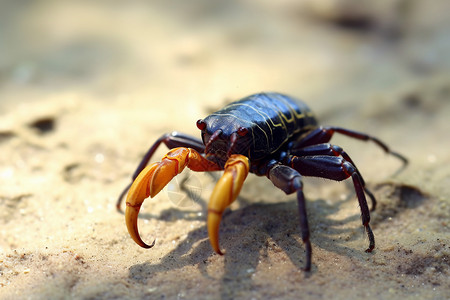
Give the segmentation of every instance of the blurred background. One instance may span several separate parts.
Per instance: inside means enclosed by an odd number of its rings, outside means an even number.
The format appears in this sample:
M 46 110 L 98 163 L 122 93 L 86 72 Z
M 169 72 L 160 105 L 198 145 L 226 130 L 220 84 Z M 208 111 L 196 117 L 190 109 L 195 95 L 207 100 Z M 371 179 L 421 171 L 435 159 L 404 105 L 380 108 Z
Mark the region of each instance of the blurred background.
M 0 13 L 0 104 L 3 112 L 7 102 L 35 101 L 47 95 L 69 90 L 76 93 L 89 93 L 96 101 L 110 101 L 120 97 L 145 97 L 150 105 L 163 99 L 170 100 L 184 98 L 185 106 L 172 108 L 184 112 L 192 98 L 201 99 L 206 106 L 213 101 L 235 99 L 257 91 L 266 90 L 282 91 L 299 97 L 343 107 L 354 98 L 367 101 L 393 87 L 416 82 L 430 75 L 446 71 L 449 67 L 448 1 L 432 1 L 398 0 L 390 1 L 348 0 L 214 1 L 201 0 L 185 1 L 2 1 Z M 317 110 L 326 110 L 326 104 L 314 105 Z
M 386 299 L 412 297 L 442 299 L 448 292 L 449 249 L 441 241 L 449 238 L 450 188 L 448 117 L 450 113 L 450 0 L 263 0 L 49 1 L 0 1 L 0 187 L 0 287 L 9 300 L 18 295 L 41 299 L 70 297 L 83 299 L 164 297 L 171 298 L 249 298 L 297 297 L 300 285 L 304 297 L 344 299 L 377 296 Z M 278 91 L 305 100 L 324 124 L 351 128 L 375 135 L 410 159 L 410 166 L 396 177 L 392 177 L 400 164 L 373 145 L 338 137 L 332 141 L 350 153 L 381 203 L 373 216 L 378 254 L 367 256 L 357 208 L 350 185 L 306 179 L 305 190 L 308 200 L 313 246 L 313 270 L 310 278 L 300 270 L 304 251 L 298 232 L 295 200 L 274 189 L 266 180 L 250 176 L 241 194 L 249 202 L 236 201 L 224 229 L 225 258 L 213 254 L 206 238 L 205 213 L 200 206 L 187 213 L 167 201 L 148 201 L 150 209 L 141 218 L 144 241 L 157 237 L 157 244 L 151 252 L 139 248 L 130 240 L 121 214 L 115 211 L 115 201 L 145 151 L 161 134 L 175 130 L 198 136 L 195 122 L 227 103 L 260 91 Z M 208 199 L 211 189 L 205 185 L 203 198 Z

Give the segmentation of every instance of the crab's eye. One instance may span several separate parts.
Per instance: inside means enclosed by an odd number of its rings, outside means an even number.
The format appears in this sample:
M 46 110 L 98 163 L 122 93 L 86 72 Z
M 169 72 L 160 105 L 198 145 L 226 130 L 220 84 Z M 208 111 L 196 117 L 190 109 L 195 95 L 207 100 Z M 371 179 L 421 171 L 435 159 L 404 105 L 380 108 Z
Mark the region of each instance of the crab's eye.
M 199 129 L 202 130 L 206 129 L 206 125 L 207 126 L 206 122 L 201 119 L 199 119 L 196 124 Z
M 248 133 L 248 129 L 244 127 L 239 127 L 241 128 L 238 128 L 237 132 L 239 136 L 244 136 Z

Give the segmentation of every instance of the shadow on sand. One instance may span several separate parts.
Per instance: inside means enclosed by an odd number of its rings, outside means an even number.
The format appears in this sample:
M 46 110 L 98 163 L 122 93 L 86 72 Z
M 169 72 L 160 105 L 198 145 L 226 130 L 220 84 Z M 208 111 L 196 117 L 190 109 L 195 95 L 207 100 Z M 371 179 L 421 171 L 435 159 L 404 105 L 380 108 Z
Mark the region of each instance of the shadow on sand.
M 287 256 L 292 264 L 301 271 L 305 261 L 305 249 L 300 237 L 299 219 L 297 213 L 297 204 L 295 200 L 278 203 L 252 203 L 241 197 L 237 200 L 244 204 L 242 208 L 233 211 L 227 210 L 224 215 L 221 225 L 220 234 L 221 248 L 227 250 L 224 259 L 224 273 L 221 279 L 220 292 L 222 299 L 228 299 L 252 289 L 253 282 L 251 274 L 257 267 L 260 261 L 267 257 L 272 247 L 279 247 Z M 208 259 L 214 255 L 207 237 L 206 223 L 205 226 L 192 230 L 185 239 L 179 242 L 176 248 L 168 253 L 157 263 L 151 263 L 147 262 L 129 267 L 129 279 L 136 283 L 147 284 L 151 278 L 160 272 L 181 269 L 186 266 L 196 266 L 201 273 L 207 278 L 211 278 L 207 270 Z M 331 204 L 321 199 L 315 201 L 309 209 L 311 236 L 313 247 L 313 270 L 309 273 L 304 273 L 305 278 L 317 271 L 314 265 L 314 248 L 320 248 L 344 256 L 352 255 L 350 250 L 344 245 L 348 241 L 363 238 L 363 228 L 360 235 L 348 234 L 355 228 L 346 228 L 345 224 L 356 221 L 360 219 L 359 211 L 343 220 L 336 220 L 332 218 L 344 202 L 355 200 L 353 194 L 342 201 L 337 201 Z M 160 215 L 180 214 L 183 216 L 183 211 L 176 208 L 171 208 Z M 192 212 L 188 212 L 184 218 L 188 220 L 204 220 L 204 217 L 192 217 Z M 140 217 L 146 219 L 161 217 L 143 213 Z M 335 240 L 338 235 L 350 236 L 347 241 Z M 206 203 L 201 200 L 202 209 L 206 211 Z M 314 220 L 320 220 L 318 225 Z

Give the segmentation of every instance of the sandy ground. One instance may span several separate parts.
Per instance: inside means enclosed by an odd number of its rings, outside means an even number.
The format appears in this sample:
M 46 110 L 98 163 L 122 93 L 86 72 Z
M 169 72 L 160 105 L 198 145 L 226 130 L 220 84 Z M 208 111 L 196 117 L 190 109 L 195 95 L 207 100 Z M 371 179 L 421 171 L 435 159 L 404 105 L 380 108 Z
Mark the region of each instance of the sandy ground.
M 0 11 L 0 299 L 291 299 L 450 299 L 450 126 L 450 25 L 448 1 L 309 1 L 196 1 L 112 2 L 46 2 L 2 1 Z M 279 91 L 304 99 L 317 114 L 322 123 L 351 128 L 373 134 L 410 159 L 410 165 L 401 171 L 401 163 L 372 144 L 336 136 L 332 142 L 343 147 L 353 158 L 380 203 L 371 220 L 377 243 L 374 253 L 365 253 L 368 241 L 361 226 L 359 208 L 350 182 L 336 182 L 310 178 L 304 180 L 313 245 L 313 268 L 308 274 L 301 270 L 305 255 L 299 232 L 295 197 L 284 195 L 266 179 L 250 175 L 239 198 L 226 213 L 221 227 L 221 244 L 227 255 L 214 255 L 207 238 L 205 208 L 215 180 L 209 175 L 185 172 L 196 197 L 180 199 L 177 180 L 156 198 L 146 200 L 139 222 L 143 239 L 150 242 L 156 237 L 156 245 L 148 251 L 134 244 L 126 230 L 123 215 L 115 210 L 116 198 L 127 183 L 144 152 L 161 134 L 175 130 L 198 136 L 195 122 L 226 103 L 258 91 Z M 161 147 L 158 158 L 167 151 Z

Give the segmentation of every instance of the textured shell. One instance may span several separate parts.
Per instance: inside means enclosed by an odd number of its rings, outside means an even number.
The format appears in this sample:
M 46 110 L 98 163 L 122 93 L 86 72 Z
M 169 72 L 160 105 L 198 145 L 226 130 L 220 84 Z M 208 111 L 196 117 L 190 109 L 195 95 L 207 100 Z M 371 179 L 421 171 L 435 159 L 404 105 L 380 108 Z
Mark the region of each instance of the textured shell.
M 240 128 L 246 128 L 250 133 L 240 140 L 238 152 L 247 156 L 251 159 L 261 159 L 277 151 L 292 139 L 292 137 L 306 131 L 317 127 L 317 122 L 313 114 L 306 104 L 298 100 L 282 94 L 276 93 L 258 93 L 229 104 L 222 109 L 206 117 L 204 121 L 207 125 L 206 130 L 203 136 L 204 141 L 217 130 L 221 130 L 223 139 L 227 139 Z

